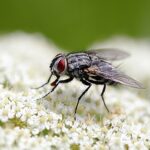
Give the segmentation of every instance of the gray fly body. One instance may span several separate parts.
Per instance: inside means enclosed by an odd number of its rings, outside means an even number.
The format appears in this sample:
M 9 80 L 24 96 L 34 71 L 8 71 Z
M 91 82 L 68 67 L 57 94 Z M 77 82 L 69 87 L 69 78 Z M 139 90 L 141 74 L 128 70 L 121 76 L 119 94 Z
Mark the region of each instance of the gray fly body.
M 81 81 L 83 84 L 87 86 L 87 88 L 83 92 L 78 99 L 77 104 L 75 108 L 74 117 L 75 117 L 79 102 L 83 95 L 89 90 L 93 83 L 94 84 L 99 85 L 103 85 L 103 91 L 102 89 L 101 95 L 104 105 L 109 113 L 109 110 L 106 105 L 105 102 L 104 97 L 104 93 L 106 89 L 106 85 L 110 85 L 121 84 L 135 88 L 143 88 L 143 86 L 137 81 L 130 77 L 126 75 L 122 72 L 117 69 L 119 68 L 114 67 L 109 61 L 121 60 L 129 56 L 129 54 L 125 52 L 115 49 L 96 49 L 98 50 L 94 50 L 88 51 L 75 53 L 63 54 L 59 54 L 55 56 L 50 65 L 51 74 L 47 82 L 42 85 L 41 86 L 36 88 L 37 89 L 41 88 L 49 83 L 52 76 L 52 75 L 56 75 L 56 80 L 50 84 L 53 86 L 53 87 L 51 91 L 46 94 L 42 97 L 40 99 L 45 97 L 55 90 L 58 85 L 62 83 L 67 83 L 71 81 L 75 78 Z M 68 78 L 64 80 L 60 80 L 61 75 L 62 76 L 64 75 L 68 76 Z

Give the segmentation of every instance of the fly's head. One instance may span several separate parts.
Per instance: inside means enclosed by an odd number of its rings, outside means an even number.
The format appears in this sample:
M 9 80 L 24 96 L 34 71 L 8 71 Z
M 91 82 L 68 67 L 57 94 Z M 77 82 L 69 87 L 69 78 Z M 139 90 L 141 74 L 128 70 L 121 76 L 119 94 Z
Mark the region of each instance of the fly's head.
M 66 73 L 67 69 L 67 62 L 66 58 L 64 54 L 57 54 L 53 60 L 52 61 L 50 65 L 50 69 L 52 74 L 58 77 L 64 75 Z

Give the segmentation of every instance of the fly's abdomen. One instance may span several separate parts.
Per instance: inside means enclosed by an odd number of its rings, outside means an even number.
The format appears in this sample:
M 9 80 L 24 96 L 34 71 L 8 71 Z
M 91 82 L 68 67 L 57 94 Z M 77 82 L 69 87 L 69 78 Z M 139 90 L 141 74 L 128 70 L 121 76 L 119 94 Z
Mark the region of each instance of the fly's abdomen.
M 105 77 L 95 76 L 97 75 L 93 76 L 95 75 L 90 76 L 90 75 L 85 79 L 90 82 L 98 85 L 101 84 L 105 84 L 105 83 L 109 85 L 114 85 L 117 83 L 111 80 L 103 78 Z
M 77 69 L 81 69 L 89 67 L 91 64 L 91 60 L 88 55 L 89 54 L 83 53 L 79 53 L 75 54 L 69 54 L 67 57 L 68 67 L 68 71 L 71 72 Z

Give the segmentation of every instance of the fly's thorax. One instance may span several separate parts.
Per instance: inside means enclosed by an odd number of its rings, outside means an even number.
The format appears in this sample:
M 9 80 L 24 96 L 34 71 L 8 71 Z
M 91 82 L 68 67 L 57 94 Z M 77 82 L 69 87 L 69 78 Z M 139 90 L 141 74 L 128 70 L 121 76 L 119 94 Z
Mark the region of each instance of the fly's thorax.
M 66 56 L 68 65 L 68 72 L 73 72 L 71 71 L 78 70 L 79 68 L 79 70 L 90 66 L 91 64 L 91 60 L 88 54 L 84 53 L 76 53 L 72 54 L 72 53 Z
M 50 68 L 52 72 L 52 73 L 58 76 L 60 76 L 66 74 L 67 68 L 67 63 L 66 56 L 63 54 L 59 54 L 55 56 L 55 57 L 52 61 L 51 66 L 50 64 Z

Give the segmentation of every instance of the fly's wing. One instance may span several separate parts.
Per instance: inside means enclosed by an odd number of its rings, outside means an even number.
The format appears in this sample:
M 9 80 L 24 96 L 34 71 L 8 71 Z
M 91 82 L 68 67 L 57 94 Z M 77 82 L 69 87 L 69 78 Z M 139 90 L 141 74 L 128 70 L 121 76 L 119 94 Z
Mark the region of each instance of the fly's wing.
M 123 73 L 119 71 L 117 71 L 114 73 L 113 74 L 113 70 L 111 76 L 109 76 L 107 77 L 112 79 L 110 80 L 112 80 L 119 83 L 129 86 L 135 88 L 144 88 L 143 85 L 134 79 L 130 77 L 127 75 L 126 75 Z
M 106 79 L 114 81 L 121 84 L 135 88 L 143 88 L 142 84 L 130 77 L 121 72 L 122 71 L 116 70 L 118 69 L 112 66 L 113 65 L 106 63 L 108 62 L 103 62 L 103 63 L 97 66 L 92 66 L 86 69 L 85 68 L 85 72 L 89 74 L 90 75 L 94 75 L 102 77 Z
M 95 55 L 104 60 L 111 60 L 111 61 L 124 59 L 125 58 L 129 56 L 130 55 L 126 52 L 122 51 L 118 49 L 109 48 L 106 48 L 102 49 L 97 49 L 93 50 L 95 49 L 85 52 L 87 53 L 91 56 L 94 56 Z

